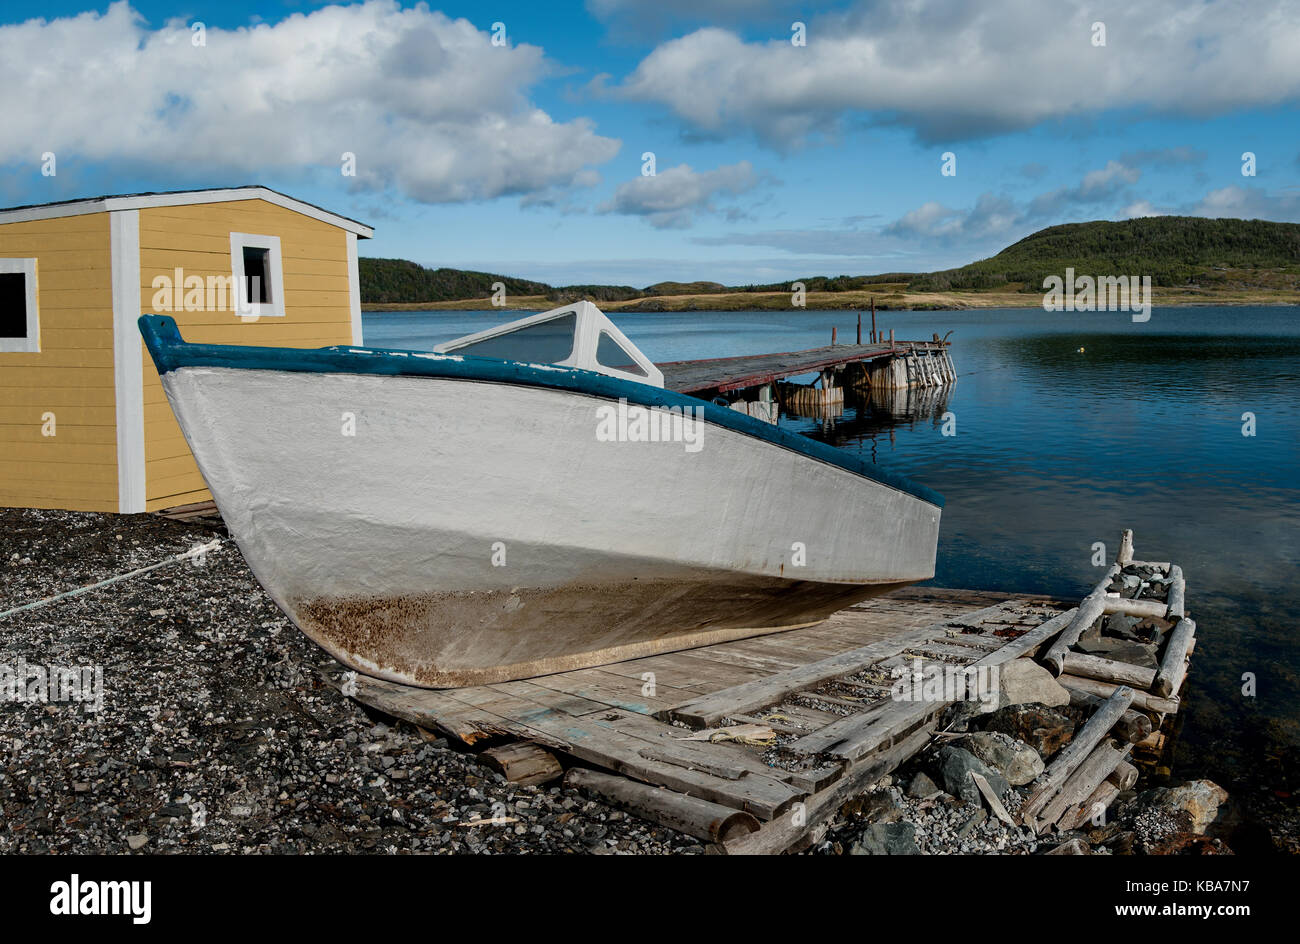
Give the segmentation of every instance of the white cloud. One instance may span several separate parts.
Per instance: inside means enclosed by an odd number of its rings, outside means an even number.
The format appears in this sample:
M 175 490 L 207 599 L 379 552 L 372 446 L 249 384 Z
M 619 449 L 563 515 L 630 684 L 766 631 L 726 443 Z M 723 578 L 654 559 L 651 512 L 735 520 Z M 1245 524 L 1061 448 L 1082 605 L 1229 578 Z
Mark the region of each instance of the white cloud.
M 643 216 L 655 228 L 681 228 L 691 225 L 696 213 L 714 210 L 714 200 L 721 196 L 735 196 L 753 189 L 761 179 L 747 160 L 735 164 L 721 166 L 712 171 L 698 172 L 685 163 L 650 176 L 640 176 L 620 184 L 612 198 L 600 207 L 601 212 Z
M 807 46 L 794 48 L 786 37 L 747 42 L 730 30 L 709 27 L 658 45 L 611 94 L 665 104 L 696 132 L 722 134 L 749 130 L 778 147 L 798 146 L 806 136 L 831 131 L 845 115 L 867 113 L 874 121 L 908 127 L 928 142 L 974 138 L 1117 109 L 1198 115 L 1296 102 L 1300 93 L 1300 6 L 1243 0 L 1188 5 L 1184 0 L 1156 0 L 1101 9 L 1091 0 L 990 0 L 976 5 L 944 0 L 886 0 L 808 19 Z M 1106 47 L 1093 46 L 1091 24 L 1099 19 L 1106 23 Z
M 1294 190 L 1277 193 L 1270 193 L 1261 189 L 1236 185 L 1230 185 L 1210 191 L 1190 209 L 1192 213 L 1199 216 L 1272 220 L 1282 222 L 1300 221 L 1300 193 Z
M 194 47 L 188 22 L 173 21 L 153 30 L 123 1 L 104 12 L 0 27 L 0 80 L 9 103 L 0 131 L 0 161 L 33 163 L 43 151 L 55 151 L 62 169 L 91 161 L 143 169 L 160 178 L 222 174 L 224 182 L 255 182 L 260 174 L 337 173 L 343 151 L 356 153 L 358 177 L 348 182 L 360 189 L 394 189 L 423 202 L 460 201 L 580 186 L 589 181 L 591 166 L 612 159 L 620 142 L 598 135 L 585 119 L 558 123 L 528 100 L 528 89 L 552 68 L 540 48 L 531 45 L 491 46 L 489 34 L 420 5 L 406 11 L 388 0 L 291 15 L 278 23 L 226 30 L 207 28 L 205 46 Z

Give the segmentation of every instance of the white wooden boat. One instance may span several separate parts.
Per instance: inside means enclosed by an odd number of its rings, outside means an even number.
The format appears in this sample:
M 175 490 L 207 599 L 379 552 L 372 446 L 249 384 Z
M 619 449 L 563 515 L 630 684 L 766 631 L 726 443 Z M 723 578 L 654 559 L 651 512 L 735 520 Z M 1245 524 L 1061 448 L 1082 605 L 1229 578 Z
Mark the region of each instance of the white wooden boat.
M 583 301 L 420 352 L 341 347 L 308 350 L 186 344 L 171 317 L 144 315 L 139 323 L 176 416 L 224 519 L 256 577 L 299 628 L 343 663 L 368 674 L 417 686 L 450 687 L 522 678 L 809 625 L 852 602 L 932 576 L 942 500 L 935 493 L 830 447 L 721 406 L 663 389 L 659 370 L 594 306 Z

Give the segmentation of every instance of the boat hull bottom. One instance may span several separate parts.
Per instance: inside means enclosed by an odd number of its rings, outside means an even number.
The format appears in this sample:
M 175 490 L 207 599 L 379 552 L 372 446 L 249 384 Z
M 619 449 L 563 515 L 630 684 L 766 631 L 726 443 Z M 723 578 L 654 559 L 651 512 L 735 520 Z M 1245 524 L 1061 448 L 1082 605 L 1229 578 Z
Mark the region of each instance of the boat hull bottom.
M 557 673 L 810 626 L 851 604 L 909 585 L 912 581 L 871 584 L 834 584 L 729 575 L 727 579 L 707 579 L 694 582 L 635 580 L 616 585 L 574 586 L 540 590 L 525 589 L 355 597 L 319 597 L 288 602 L 287 611 L 310 638 L 352 669 L 391 681 L 425 688 L 449 688 L 487 684 Z

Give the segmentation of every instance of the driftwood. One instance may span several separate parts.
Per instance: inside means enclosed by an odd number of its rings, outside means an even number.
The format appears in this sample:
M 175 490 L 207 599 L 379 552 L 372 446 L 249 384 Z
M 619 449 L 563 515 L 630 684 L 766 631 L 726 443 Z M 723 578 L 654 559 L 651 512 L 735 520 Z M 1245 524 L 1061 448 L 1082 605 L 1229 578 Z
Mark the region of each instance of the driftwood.
M 1096 817 L 1111 806 L 1121 790 L 1109 779 L 1102 782 L 1083 803 L 1071 810 L 1066 811 L 1057 822 L 1058 827 L 1063 831 L 1075 829 L 1085 822 Z
M 1111 741 L 1105 739 L 1082 761 L 1062 785 L 1059 791 L 1043 808 L 1038 817 L 1037 831 L 1041 833 L 1049 826 L 1059 821 L 1066 812 L 1085 804 L 1094 791 L 1107 779 L 1132 748 L 1131 744 L 1124 745 L 1122 749 L 1117 749 Z
M 1169 570 L 1170 583 L 1167 596 L 1168 618 L 1173 619 L 1182 619 L 1185 615 L 1185 582 L 1181 568 L 1174 564 Z
M 1154 691 L 1161 696 L 1176 695 L 1186 671 L 1188 650 L 1195 633 L 1196 625 L 1192 619 L 1184 617 L 1176 625 L 1168 640 L 1159 671 L 1154 681 Z
M 563 775 L 563 769 L 558 760 L 548 751 L 536 744 L 522 741 L 485 750 L 480 756 L 480 760 L 489 768 L 501 774 L 510 782 L 522 785 L 537 785 L 556 779 Z
M 622 777 L 574 767 L 565 775 L 565 784 L 597 795 L 615 806 L 641 817 L 706 841 L 723 842 L 756 832 L 760 825 L 757 819 L 748 813 L 675 791 L 658 788 Z
M 1109 568 L 1103 578 L 1089 595 L 1082 600 L 1075 614 L 1069 623 L 1062 631 L 1045 655 L 1042 661 L 1058 676 L 1062 673 L 1065 656 L 1070 647 L 1076 643 L 1084 631 L 1098 618 L 1102 615 L 1108 599 L 1107 590 L 1111 581 L 1120 571 L 1120 566 L 1117 562 Z
M 1153 599 L 1134 599 L 1119 597 L 1107 597 L 1103 610 L 1103 614 L 1123 614 L 1143 618 L 1165 618 L 1168 611 L 1167 604 Z
M 1062 786 L 1106 736 L 1117 721 L 1133 702 L 1134 691 L 1127 687 L 1119 687 L 1075 735 L 1034 783 L 1035 789 L 1021 809 L 1022 822 L 1030 822 L 1052 799 Z
M 970 771 L 970 777 L 996 817 L 1006 825 L 1014 825 L 1013 821 L 1002 802 L 984 776 L 974 771 Z
M 1130 708 L 1121 717 L 1112 730 L 1111 734 L 1126 742 L 1135 744 L 1150 736 L 1153 726 L 1150 717 L 1141 711 Z M 1075 689 L 1070 691 L 1070 702 L 1073 707 L 1084 708 L 1094 711 L 1105 703 L 1105 698 Z
M 1149 689 L 1156 678 L 1156 670 L 1085 653 L 1068 652 L 1064 660 L 1064 671 L 1069 674 L 1091 678 L 1111 683 L 1127 685 L 1142 689 Z
M 1129 789 L 1135 785 L 1139 777 L 1139 769 L 1125 759 L 1119 763 L 1108 779 L 1112 783 L 1121 791 Z
M 1076 690 L 1103 698 L 1108 698 L 1122 686 L 1098 680 L 1063 673 L 1056 681 L 1070 691 Z M 1179 703 L 1176 698 L 1166 698 L 1143 692 L 1134 692 L 1133 704 L 1143 711 L 1158 715 L 1177 713 Z
M 1133 560 L 1133 533 L 1131 529 L 1122 530 L 1120 547 L 1116 558 L 1116 562 L 1121 565 L 1127 565 Z

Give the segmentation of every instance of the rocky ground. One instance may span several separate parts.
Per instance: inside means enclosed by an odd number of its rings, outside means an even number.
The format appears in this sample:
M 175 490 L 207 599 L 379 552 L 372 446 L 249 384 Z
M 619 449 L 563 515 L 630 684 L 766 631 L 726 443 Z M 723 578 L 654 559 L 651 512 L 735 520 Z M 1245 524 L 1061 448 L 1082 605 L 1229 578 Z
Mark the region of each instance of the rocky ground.
M 322 683 L 317 670 L 331 661 L 290 624 L 253 579 L 236 547 L 228 541 L 202 556 L 0 620 L 0 852 L 250 852 L 695 853 L 704 845 L 558 786 L 518 787 L 417 728 L 374 715 Z M 1231 821 L 1223 792 L 1203 781 L 1179 790 L 1122 794 L 1107 824 L 1044 840 L 1000 821 L 974 789 L 969 771 L 982 772 L 1014 815 L 1027 785 L 1083 719 L 1070 708 L 1018 704 L 978 718 L 954 717 L 951 733 L 842 809 L 814 854 L 856 854 L 1093 852 L 1225 852 Z M 0 510 L 0 611 L 158 562 L 225 535 L 219 524 L 53 511 Z M 21 666 L 97 666 L 102 672 L 103 705 L 17 700 L 5 688 L 5 669 Z
M 90 713 L 79 703 L 0 702 L 0 852 L 262 852 L 687 853 L 703 849 L 696 840 L 634 818 L 557 786 L 516 788 L 477 763 L 474 757 L 423 739 L 417 728 L 374 717 L 321 682 L 313 669 L 322 653 L 290 624 L 255 582 L 234 545 L 228 543 L 199 562 L 171 565 L 94 592 L 0 619 L 0 665 L 102 666 L 103 710 Z M 145 515 L 127 518 L 67 512 L 0 510 L 0 610 L 150 564 L 208 541 L 221 532 L 201 523 L 180 524 Z

